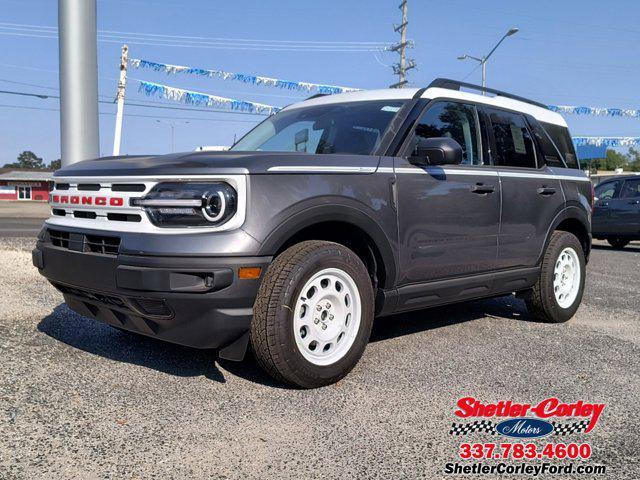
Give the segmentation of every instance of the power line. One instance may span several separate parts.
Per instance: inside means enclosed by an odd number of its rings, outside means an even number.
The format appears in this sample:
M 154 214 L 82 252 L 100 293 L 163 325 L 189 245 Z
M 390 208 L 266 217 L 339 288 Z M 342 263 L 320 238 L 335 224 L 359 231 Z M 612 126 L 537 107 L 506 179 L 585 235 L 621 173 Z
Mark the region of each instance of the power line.
M 235 120 L 210 118 L 196 117 L 172 117 L 125 113 L 125 117 L 149 118 L 154 119 L 181 120 L 206 121 L 215 121 L 213 122 L 221 121 L 233 123 L 250 123 L 254 124 L 260 120 L 258 119 L 254 120 Z M 34 110 L 58 112 L 61 110 L 57 108 L 37 107 L 5 104 L 0 104 L 0 107 L 12 108 L 30 110 Z M 99 112 L 99 115 L 104 115 L 113 116 L 116 114 L 112 112 Z
M 461 79 L 461 81 L 465 81 L 467 79 L 480 68 L 482 64 L 479 63 L 466 75 Z
M 59 96 L 51 95 L 40 94 L 24 92 L 9 91 L 5 90 L 0 90 L 0 94 L 20 95 L 21 96 L 36 97 L 42 99 L 55 98 L 59 99 L 60 97 Z
M 98 34 L 109 36 L 120 36 L 125 35 L 129 36 L 167 38 L 172 39 L 182 39 L 188 41 L 209 41 L 248 42 L 278 44 L 276 43 L 303 45 L 301 44 L 334 45 L 366 45 L 383 46 L 388 45 L 388 42 L 354 41 L 325 41 L 303 40 L 252 39 L 221 37 L 212 37 L 192 36 L 159 34 L 139 32 L 132 32 L 108 30 L 98 30 Z M 51 26 L 0 22 L 1 27 L 18 30 L 42 29 L 44 33 L 48 32 L 53 33 L 57 33 L 57 27 Z
M 284 98 L 295 100 L 305 100 L 305 96 L 288 95 L 267 93 L 252 92 L 251 95 L 254 96 L 273 97 Z M 0 78 L 0 82 L 5 82 L 19 85 L 30 86 L 55 91 L 59 91 L 59 88 L 48 86 L 22 82 Z M 56 70 L 40 69 L 33 67 L 8 64 L 4 64 L 0 63 L 0 66 L 23 69 L 28 69 L 53 73 L 60 73 Z M 223 90 L 218 93 L 228 95 L 243 95 L 247 92 Z M 112 77 L 98 77 L 105 80 L 118 80 Z M 128 78 L 138 81 L 143 81 L 143 80 L 131 77 Z M 145 101 L 151 103 L 159 103 L 161 102 Z M 112 98 L 103 95 L 102 98 Z
M 56 91 L 59 91 L 59 89 L 55 87 L 46 86 L 29 83 L 10 80 L 8 79 L 0 78 L 0 82 L 4 82 L 18 85 L 29 86 Z
M 124 43 L 151 46 L 235 50 L 286 51 L 296 51 L 307 52 L 311 51 L 324 52 L 373 52 L 383 50 L 386 44 L 373 44 L 369 45 L 359 44 L 315 44 L 302 42 L 280 43 L 268 41 L 255 41 L 248 43 L 233 39 L 211 40 L 188 40 L 170 37 L 166 39 L 154 36 L 150 38 L 146 33 L 138 35 L 134 33 L 119 35 L 103 33 L 98 33 L 98 41 L 105 43 Z M 57 30 L 52 27 L 45 27 L 31 26 L 27 27 L 5 26 L 0 25 L 0 35 L 50 39 L 58 39 Z
M 98 37 L 98 42 L 120 44 L 125 43 L 133 45 L 185 48 L 211 49 L 226 50 L 266 51 L 282 52 L 287 51 L 309 53 L 309 49 L 304 47 L 300 48 L 286 48 L 258 47 L 223 45 L 197 45 L 170 43 L 154 43 L 136 40 L 125 37 L 119 40 L 113 40 Z M 341 53 L 354 53 L 379 52 L 383 48 L 369 49 L 346 49 L 329 48 L 325 49 L 319 49 L 313 50 L 314 52 Z M 27 34 L 0 31 L 0 35 L 49 39 L 57 39 L 57 36 L 51 36 Z
M 153 102 L 156 103 L 160 103 L 158 105 L 149 105 L 142 103 L 127 103 L 127 106 L 135 107 L 148 108 L 171 110 L 192 111 L 196 112 L 215 113 L 228 114 L 243 115 L 266 116 L 266 114 L 248 112 L 234 111 L 218 109 L 203 109 L 163 105 L 159 102 Z M 60 95 L 40 94 L 29 92 L 24 92 L 4 90 L 0 90 L 0 94 L 6 94 L 40 98 L 41 99 L 60 99 Z M 99 100 L 98 103 L 112 105 L 114 101 L 104 100 Z
M 132 103 L 126 103 L 127 106 L 139 107 L 150 108 L 156 108 L 172 110 L 195 111 L 199 112 L 218 113 L 230 114 L 245 115 L 264 116 L 268 116 L 265 114 L 255 113 L 235 111 L 222 110 L 216 109 L 200 109 L 183 107 L 179 107 L 156 105 L 148 105 Z M 101 103 L 113 103 L 111 102 L 98 102 Z

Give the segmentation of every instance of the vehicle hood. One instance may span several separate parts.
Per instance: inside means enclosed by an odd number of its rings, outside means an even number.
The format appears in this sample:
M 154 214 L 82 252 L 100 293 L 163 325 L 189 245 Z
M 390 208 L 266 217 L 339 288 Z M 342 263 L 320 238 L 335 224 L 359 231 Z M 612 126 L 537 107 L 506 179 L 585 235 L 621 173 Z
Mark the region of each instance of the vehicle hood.
M 121 176 L 199 175 L 250 174 L 285 173 L 296 173 L 296 167 L 300 167 L 300 173 L 314 173 L 313 167 L 319 167 L 315 173 L 331 172 L 333 166 L 338 171 L 347 167 L 354 167 L 354 173 L 358 173 L 357 169 L 362 169 L 362 173 L 369 173 L 378 167 L 379 156 L 331 154 L 320 155 L 291 152 L 227 152 L 195 152 L 153 156 L 131 156 L 107 157 L 79 162 L 56 171 L 55 177 L 94 176 L 98 177 Z

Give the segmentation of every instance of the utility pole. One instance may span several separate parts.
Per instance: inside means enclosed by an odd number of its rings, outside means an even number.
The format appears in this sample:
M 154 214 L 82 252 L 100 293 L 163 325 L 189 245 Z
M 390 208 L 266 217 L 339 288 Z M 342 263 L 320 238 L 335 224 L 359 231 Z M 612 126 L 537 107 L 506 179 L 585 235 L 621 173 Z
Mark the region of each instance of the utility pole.
M 58 0 L 59 56 L 61 159 L 62 167 L 79 161 L 99 157 L 98 83 L 97 72 L 97 29 L 96 0 Z
M 406 48 L 413 48 L 413 42 L 407 40 L 407 28 L 408 24 L 407 9 L 408 0 L 403 0 L 399 7 L 402 12 L 402 23 L 399 25 L 394 25 L 394 31 L 401 35 L 400 43 L 390 46 L 389 50 L 399 53 L 400 57 L 399 63 L 393 65 L 394 74 L 398 75 L 398 82 L 390 86 L 390 88 L 403 88 L 408 82 L 406 78 L 407 71 L 416 67 L 415 61 L 406 57 Z
M 120 74 L 116 98 L 117 108 L 113 149 L 113 156 L 120 156 L 121 137 L 126 86 L 127 74 L 128 50 L 128 45 L 123 45 L 121 54 L 120 67 Z

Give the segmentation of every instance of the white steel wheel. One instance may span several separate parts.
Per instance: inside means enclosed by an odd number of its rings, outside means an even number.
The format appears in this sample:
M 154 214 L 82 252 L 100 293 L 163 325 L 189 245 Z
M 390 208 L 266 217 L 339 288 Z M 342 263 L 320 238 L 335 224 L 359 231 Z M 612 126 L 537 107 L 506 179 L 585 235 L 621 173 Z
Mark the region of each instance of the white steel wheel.
M 305 284 L 301 290 L 295 304 L 293 325 L 296 344 L 299 352 L 306 360 L 315 365 L 324 366 L 336 363 L 348 353 L 356 338 L 360 327 L 362 311 L 361 298 L 356 284 L 352 277 L 344 271 L 336 268 L 328 268 L 315 273 Z
M 560 253 L 556 261 L 554 269 L 553 288 L 556 301 L 560 307 L 565 309 L 571 307 L 577 298 L 580 289 L 581 281 L 581 269 L 578 255 L 574 249 L 570 247 L 566 247 Z

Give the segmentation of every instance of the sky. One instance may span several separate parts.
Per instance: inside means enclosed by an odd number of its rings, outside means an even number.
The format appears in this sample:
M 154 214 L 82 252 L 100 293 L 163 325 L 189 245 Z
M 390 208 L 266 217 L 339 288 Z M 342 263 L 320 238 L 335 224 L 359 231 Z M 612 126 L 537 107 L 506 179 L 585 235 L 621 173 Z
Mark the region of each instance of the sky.
M 159 62 L 311 82 L 365 88 L 383 88 L 396 81 L 389 66 L 398 59 L 392 52 L 329 48 L 330 42 L 347 42 L 351 45 L 370 45 L 356 42 L 393 43 L 399 39 L 392 26 L 400 21 L 399 0 L 295 0 L 98 0 L 98 30 L 108 32 L 126 32 L 98 44 L 99 85 L 100 103 L 100 154 L 111 154 L 115 116 L 115 97 L 122 37 L 130 45 L 130 56 Z M 640 2 L 633 0 L 538 0 L 534 2 L 447 0 L 408 0 L 408 36 L 416 45 L 409 53 L 419 66 L 409 74 L 411 86 L 422 87 L 438 76 L 480 83 L 481 73 L 475 62 L 457 60 L 460 54 L 485 55 L 508 29 L 515 26 L 521 30 L 503 43 L 488 62 L 487 85 L 550 104 L 629 108 L 640 108 L 638 96 L 640 27 Z M 145 70 L 131 70 L 126 101 L 147 106 L 126 105 L 121 152 L 125 154 L 169 153 L 172 149 L 171 122 L 175 127 L 175 151 L 190 151 L 201 145 L 229 145 L 264 117 L 250 115 L 152 108 L 181 105 L 147 97 L 137 91 L 139 79 L 221 96 L 281 106 L 297 101 L 309 94 L 216 79 L 176 76 Z M 57 27 L 57 0 L 0 0 L 0 90 L 58 95 L 58 43 L 45 27 Z M 60 157 L 58 100 L 0 93 L 0 165 L 14 161 L 22 150 L 31 150 L 49 162 Z M 573 136 L 640 136 L 640 119 L 566 116 Z M 306 41 L 313 49 L 275 48 L 271 45 L 294 45 Z M 150 35 L 172 36 L 162 45 L 148 40 Z M 224 39 L 205 43 L 192 37 Z

